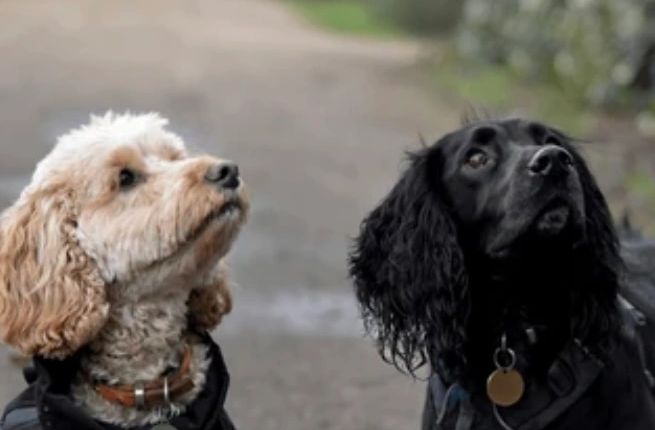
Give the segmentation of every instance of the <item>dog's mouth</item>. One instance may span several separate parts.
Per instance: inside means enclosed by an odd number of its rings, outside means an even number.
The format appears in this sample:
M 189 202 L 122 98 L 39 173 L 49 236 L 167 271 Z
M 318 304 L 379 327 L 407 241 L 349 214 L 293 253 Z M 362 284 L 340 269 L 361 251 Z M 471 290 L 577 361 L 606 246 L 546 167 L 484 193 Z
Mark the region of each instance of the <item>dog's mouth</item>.
M 571 203 L 561 198 L 555 198 L 546 204 L 539 212 L 535 218 L 534 227 L 535 231 L 541 235 L 546 236 L 553 236 L 563 231 L 569 224 L 572 217 L 572 210 Z
M 199 237 L 216 221 L 239 221 L 244 210 L 244 206 L 240 199 L 236 198 L 231 198 L 223 203 L 220 207 L 210 212 L 205 218 L 191 233 L 183 243 L 187 244 L 194 241 Z
M 247 208 L 238 196 L 227 200 L 219 207 L 212 211 L 181 241 L 177 245 L 174 251 L 169 254 L 162 257 L 149 263 L 148 268 L 158 266 L 176 258 L 181 254 L 185 252 L 197 242 L 201 237 L 206 232 L 217 223 L 221 223 L 229 230 L 237 231 L 239 226 L 243 223 L 245 218 L 244 213 Z M 229 233 L 226 237 L 230 237 L 233 233 Z M 221 240 L 228 240 L 224 238 Z
M 210 218 L 218 219 L 237 213 L 237 214 L 243 211 L 243 206 L 241 202 L 236 199 L 232 199 L 232 200 L 225 202 L 218 210 L 211 213 L 209 217 Z
M 535 216 L 526 216 L 523 223 L 516 223 L 517 227 L 504 229 L 502 234 L 497 235 L 486 251 L 487 255 L 495 259 L 503 259 L 514 253 L 522 253 L 524 249 L 530 249 L 537 240 L 543 245 L 551 245 L 558 249 L 563 249 L 576 246 L 581 237 L 580 227 L 582 218 L 580 210 L 573 199 L 568 199 L 559 195 L 547 201 L 541 208 L 534 209 Z

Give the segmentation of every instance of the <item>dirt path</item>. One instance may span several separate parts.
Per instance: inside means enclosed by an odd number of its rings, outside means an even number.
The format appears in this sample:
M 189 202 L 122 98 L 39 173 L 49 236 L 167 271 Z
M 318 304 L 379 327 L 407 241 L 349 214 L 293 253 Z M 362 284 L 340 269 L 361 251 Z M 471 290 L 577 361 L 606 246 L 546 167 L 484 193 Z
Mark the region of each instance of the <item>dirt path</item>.
M 402 150 L 418 146 L 419 132 L 430 139 L 457 124 L 457 112 L 447 106 L 436 105 L 410 77 L 420 48 L 409 42 L 376 42 L 329 35 L 307 26 L 280 3 L 262 0 L 237 0 L 178 2 L 168 0 L 75 2 L 1 0 L 0 11 L 0 205 L 7 205 L 26 181 L 36 161 L 44 155 L 58 134 L 87 119 L 88 112 L 160 110 L 192 146 L 238 160 L 254 195 L 252 219 L 232 255 L 234 275 L 240 286 L 236 292 L 236 310 L 218 333 L 233 377 L 228 406 L 239 428 L 263 430 L 338 429 L 410 429 L 418 427 L 423 387 L 380 362 L 368 340 L 364 341 L 346 276 L 345 261 L 349 236 L 353 235 L 362 216 L 396 179 Z M 5 403 L 21 386 L 20 372 L 7 363 L 6 350 L 0 358 L 0 403 Z

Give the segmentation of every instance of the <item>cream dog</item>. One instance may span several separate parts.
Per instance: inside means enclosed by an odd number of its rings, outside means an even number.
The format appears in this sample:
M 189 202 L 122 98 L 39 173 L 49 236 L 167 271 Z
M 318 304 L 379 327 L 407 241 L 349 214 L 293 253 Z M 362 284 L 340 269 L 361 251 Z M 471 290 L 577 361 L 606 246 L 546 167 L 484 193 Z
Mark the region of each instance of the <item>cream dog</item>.
M 73 403 L 93 419 L 123 427 L 146 425 L 167 421 L 185 412 L 203 389 L 212 358 L 209 350 L 212 346 L 204 332 L 216 326 L 232 306 L 223 260 L 245 219 L 250 205 L 236 165 L 210 156 L 188 157 L 182 139 L 166 130 L 167 121 L 155 114 L 137 115 L 109 113 L 61 137 L 51 153 L 39 163 L 31 181 L 14 205 L 5 211 L 0 220 L 0 333 L 5 342 L 36 358 L 37 369 L 73 356 L 80 362 L 69 386 Z

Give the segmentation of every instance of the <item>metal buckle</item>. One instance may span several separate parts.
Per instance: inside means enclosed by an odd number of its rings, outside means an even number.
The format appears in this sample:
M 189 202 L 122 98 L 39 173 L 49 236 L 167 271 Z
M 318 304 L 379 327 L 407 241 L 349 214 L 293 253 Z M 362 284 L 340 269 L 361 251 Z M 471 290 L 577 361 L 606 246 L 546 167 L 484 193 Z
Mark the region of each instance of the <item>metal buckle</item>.
M 135 405 L 137 409 L 141 410 L 145 409 L 146 404 L 145 399 L 145 388 L 143 383 L 135 383 L 134 393 L 135 399 Z
M 169 391 L 168 376 L 164 377 L 164 399 L 165 403 L 167 406 L 170 405 L 171 401 L 170 403 Z
M 532 346 L 536 344 L 538 339 L 536 331 L 533 327 L 529 327 L 525 329 L 525 332 L 529 342 Z

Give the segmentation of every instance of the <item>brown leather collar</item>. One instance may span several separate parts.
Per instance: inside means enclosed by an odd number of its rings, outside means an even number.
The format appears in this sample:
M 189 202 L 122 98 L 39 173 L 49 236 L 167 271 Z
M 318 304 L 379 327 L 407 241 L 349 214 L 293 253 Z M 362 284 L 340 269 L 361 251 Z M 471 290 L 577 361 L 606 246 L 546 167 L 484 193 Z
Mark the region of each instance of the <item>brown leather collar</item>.
M 131 408 L 136 407 L 140 409 L 151 408 L 158 406 L 167 406 L 172 401 L 187 393 L 194 388 L 194 384 L 190 374 L 190 367 L 192 356 L 192 348 L 187 344 L 179 369 L 172 375 L 158 378 L 152 381 L 143 383 L 137 383 L 130 385 L 111 386 L 102 384 L 92 383 L 96 392 L 107 401 Z

